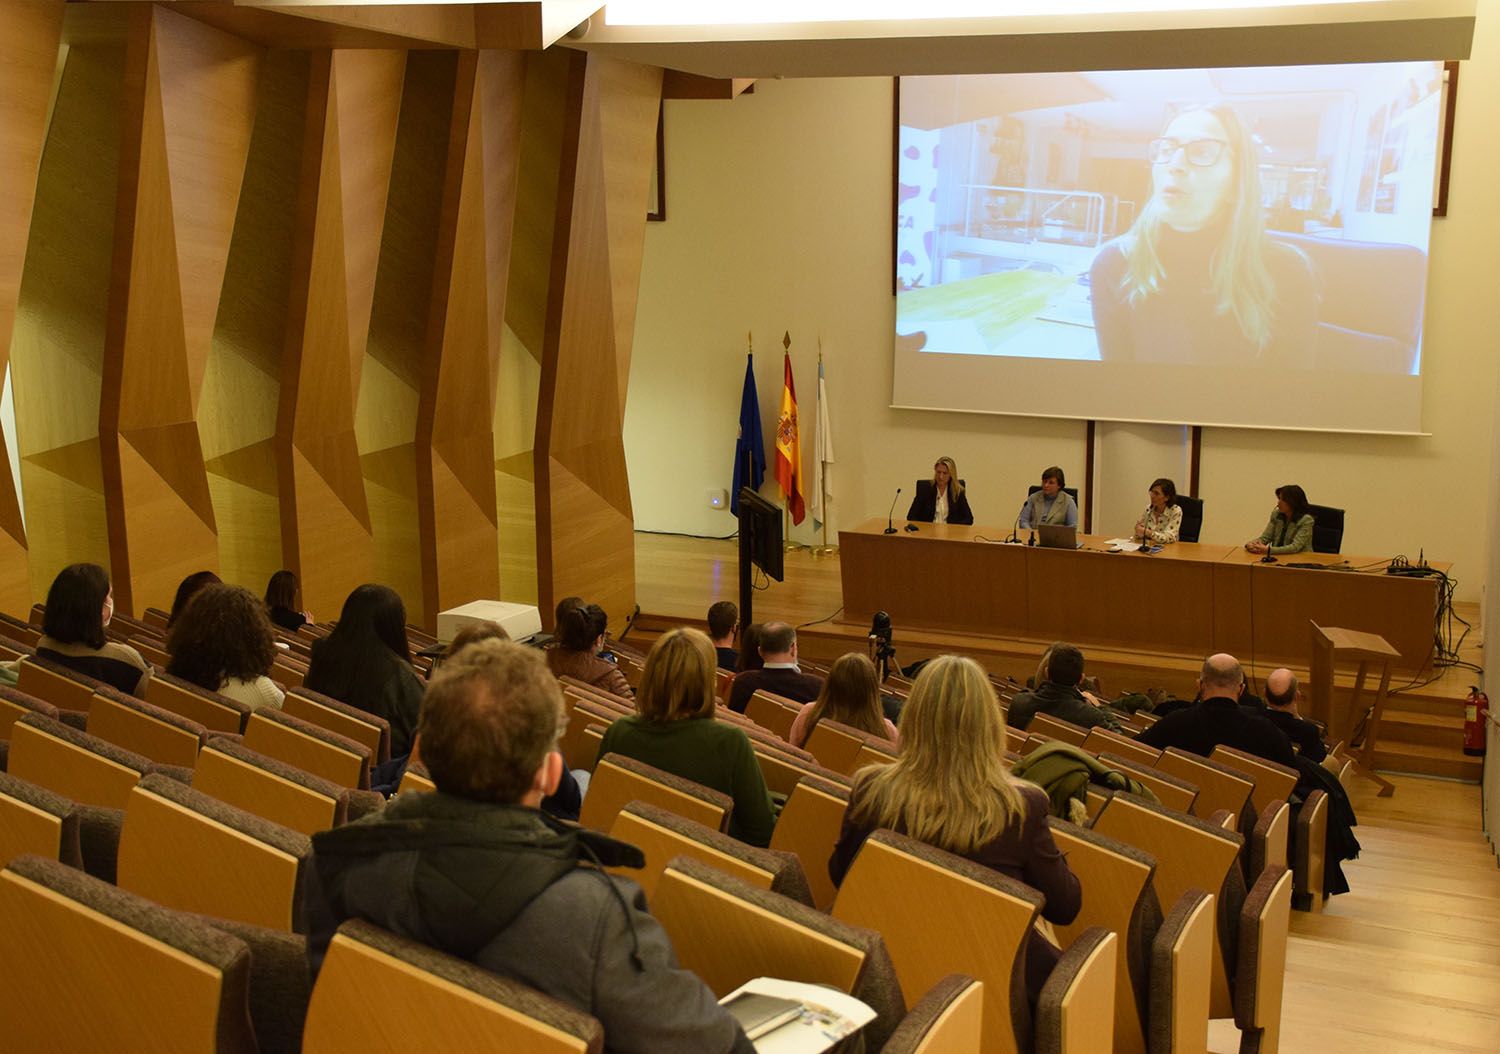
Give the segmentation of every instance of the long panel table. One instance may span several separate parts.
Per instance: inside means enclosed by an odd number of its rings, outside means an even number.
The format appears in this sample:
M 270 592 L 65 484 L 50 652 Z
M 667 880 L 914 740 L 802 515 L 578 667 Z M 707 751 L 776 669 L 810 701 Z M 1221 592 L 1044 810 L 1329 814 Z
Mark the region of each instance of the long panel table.
M 1081 550 L 1056 550 L 1003 542 L 1010 528 L 922 524 L 885 535 L 886 520 L 872 520 L 854 529 L 839 531 L 845 618 L 860 622 L 885 609 L 899 627 L 987 635 L 1069 640 L 1097 646 L 1199 655 L 1225 650 L 1244 660 L 1304 665 L 1309 649 L 1308 621 L 1378 633 L 1401 653 L 1401 668 L 1416 669 L 1425 665 L 1432 647 L 1438 601 L 1438 581 L 1348 570 L 1292 568 L 1287 562 L 1316 563 L 1330 568 L 1382 566 L 1381 559 L 1304 553 L 1266 564 L 1237 546 L 1177 542 L 1152 555 L 1108 552 L 1103 536 L 1080 536 Z

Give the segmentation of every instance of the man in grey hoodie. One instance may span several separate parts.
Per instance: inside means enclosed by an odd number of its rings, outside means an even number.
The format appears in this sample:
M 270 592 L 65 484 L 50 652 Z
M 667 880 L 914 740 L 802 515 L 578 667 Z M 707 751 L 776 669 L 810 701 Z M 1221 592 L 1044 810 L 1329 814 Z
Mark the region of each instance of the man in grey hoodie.
M 305 895 L 309 960 L 314 977 L 340 922 L 358 917 L 543 991 L 594 1016 L 603 1024 L 607 1051 L 670 1054 L 749 1054 L 754 1048 L 699 977 L 679 967 L 666 933 L 648 912 L 639 886 L 602 870 L 602 866 L 642 866 L 642 854 L 633 846 L 553 820 L 537 807 L 557 785 L 562 765 L 556 746 L 563 727 L 562 693 L 539 652 L 509 642 L 490 640 L 468 646 L 447 662 L 426 690 L 419 721 L 421 758 L 439 791 L 401 794 L 379 814 L 315 835 Z

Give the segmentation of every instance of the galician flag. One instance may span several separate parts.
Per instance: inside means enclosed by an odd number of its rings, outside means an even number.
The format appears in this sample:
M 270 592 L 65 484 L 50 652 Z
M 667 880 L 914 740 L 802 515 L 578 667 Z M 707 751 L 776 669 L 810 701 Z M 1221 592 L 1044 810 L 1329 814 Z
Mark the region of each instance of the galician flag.
M 800 524 L 806 516 L 802 489 L 802 477 L 800 451 L 800 435 L 797 405 L 789 347 L 789 333 L 784 340 L 784 386 L 775 438 L 776 449 L 774 474 L 784 495 L 793 524 Z
M 817 405 L 817 419 L 814 454 L 814 476 L 811 499 L 811 512 L 815 528 L 820 528 L 827 519 L 825 501 L 831 501 L 831 484 L 826 467 L 834 462 L 834 457 L 823 363 L 820 355 L 818 370 Z

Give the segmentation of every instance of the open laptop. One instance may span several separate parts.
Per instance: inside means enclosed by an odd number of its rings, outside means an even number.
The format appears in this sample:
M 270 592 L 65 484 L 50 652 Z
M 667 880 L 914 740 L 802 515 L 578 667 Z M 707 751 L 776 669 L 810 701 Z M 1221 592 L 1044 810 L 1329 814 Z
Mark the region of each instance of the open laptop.
M 1041 547 L 1065 549 L 1076 549 L 1080 547 L 1077 538 L 1077 526 L 1071 526 L 1043 523 L 1038 526 L 1038 543 Z

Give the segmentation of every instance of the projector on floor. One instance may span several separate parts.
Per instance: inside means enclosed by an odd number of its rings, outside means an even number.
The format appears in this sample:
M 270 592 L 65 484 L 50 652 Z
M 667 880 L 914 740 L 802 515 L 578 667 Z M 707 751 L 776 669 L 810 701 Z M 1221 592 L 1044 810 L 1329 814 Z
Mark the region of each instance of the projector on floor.
M 537 606 L 496 600 L 477 600 L 439 613 L 436 630 L 438 639 L 444 643 L 451 642 L 460 630 L 472 623 L 480 621 L 494 621 L 504 628 L 512 640 L 522 641 L 542 631 Z

